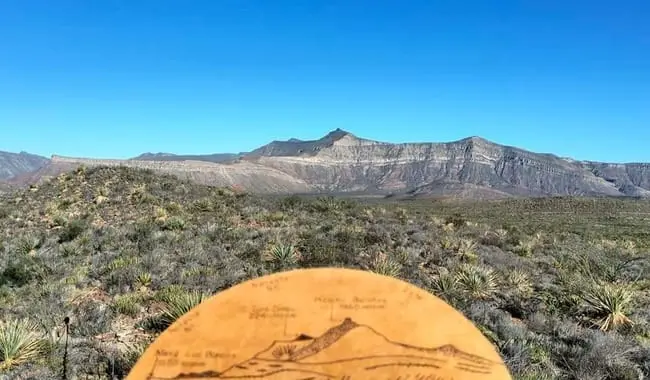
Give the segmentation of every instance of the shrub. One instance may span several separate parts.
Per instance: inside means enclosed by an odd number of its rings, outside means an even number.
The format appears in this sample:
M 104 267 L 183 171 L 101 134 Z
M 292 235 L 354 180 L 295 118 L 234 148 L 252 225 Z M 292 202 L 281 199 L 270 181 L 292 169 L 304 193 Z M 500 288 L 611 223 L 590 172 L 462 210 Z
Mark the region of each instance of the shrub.
M 141 308 L 140 302 L 142 301 L 142 297 L 137 294 L 127 294 L 116 296 L 113 303 L 113 307 L 116 312 L 130 316 L 134 316 L 138 314 Z
M 168 219 L 164 222 L 163 229 L 167 230 L 178 231 L 185 229 L 186 223 L 181 217 L 177 216 L 173 216 Z
M 81 219 L 73 219 L 66 224 L 61 231 L 59 235 L 59 243 L 69 242 L 75 239 L 83 233 L 88 227 L 88 221 Z

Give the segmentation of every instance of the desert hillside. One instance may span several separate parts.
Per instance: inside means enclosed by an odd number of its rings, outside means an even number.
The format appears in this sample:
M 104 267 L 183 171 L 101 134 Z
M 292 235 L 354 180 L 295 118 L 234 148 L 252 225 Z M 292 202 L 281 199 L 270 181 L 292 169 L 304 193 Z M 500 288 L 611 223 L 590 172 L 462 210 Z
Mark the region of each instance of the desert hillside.
M 64 365 L 65 331 L 64 317 L 70 318 L 66 366 L 69 378 L 102 379 L 123 378 L 145 346 L 174 320 L 205 297 L 253 277 L 296 267 L 339 266 L 369 270 L 403 279 L 447 300 L 469 317 L 496 346 L 516 379 L 636 379 L 650 376 L 650 201 L 615 198 L 552 198 L 485 201 L 375 200 L 362 202 L 330 197 L 265 197 L 226 187 L 212 187 L 148 170 L 120 167 L 83 168 L 59 175 L 39 185 L 0 195 L 0 338 L 12 334 L 22 340 L 0 339 L 0 373 L 8 379 L 59 379 Z

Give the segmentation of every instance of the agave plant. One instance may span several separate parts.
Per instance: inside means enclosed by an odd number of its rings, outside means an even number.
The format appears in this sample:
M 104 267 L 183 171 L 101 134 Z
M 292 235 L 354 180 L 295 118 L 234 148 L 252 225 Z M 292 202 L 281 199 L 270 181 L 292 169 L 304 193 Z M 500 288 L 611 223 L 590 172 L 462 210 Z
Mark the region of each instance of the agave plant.
M 18 320 L 0 321 L 0 372 L 35 359 L 45 350 L 46 346 L 45 334 L 39 333 L 39 326 L 35 323 L 26 319 Z
M 586 303 L 589 312 L 595 316 L 595 324 L 603 331 L 608 331 L 624 325 L 630 325 L 634 323 L 627 315 L 632 305 L 634 297 L 634 293 L 630 286 L 610 284 L 608 283 L 602 284 L 595 283 L 583 291 L 581 299 Z

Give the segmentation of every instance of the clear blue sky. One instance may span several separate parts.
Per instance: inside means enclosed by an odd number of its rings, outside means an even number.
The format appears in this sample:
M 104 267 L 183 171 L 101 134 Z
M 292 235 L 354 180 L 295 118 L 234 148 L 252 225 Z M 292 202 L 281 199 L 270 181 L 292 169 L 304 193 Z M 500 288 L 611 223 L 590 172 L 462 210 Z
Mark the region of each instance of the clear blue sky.
M 317 138 L 338 127 L 365 138 L 397 142 L 454 140 L 475 134 L 503 144 L 578 158 L 619 162 L 650 161 L 650 1 L 518 0 L 390 0 L 4 0 L 0 2 L 0 150 L 79 156 L 128 158 L 143 152 L 205 153 L 246 151 L 275 139 Z

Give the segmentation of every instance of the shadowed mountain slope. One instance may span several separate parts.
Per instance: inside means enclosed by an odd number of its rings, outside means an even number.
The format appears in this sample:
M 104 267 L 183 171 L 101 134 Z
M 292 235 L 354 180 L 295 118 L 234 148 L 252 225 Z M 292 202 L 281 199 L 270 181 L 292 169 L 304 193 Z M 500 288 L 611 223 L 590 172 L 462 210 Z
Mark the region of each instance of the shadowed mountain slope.
M 48 158 L 23 152 L 15 153 L 0 151 L 0 180 L 7 180 L 26 173 L 32 172 L 46 166 L 49 162 Z

